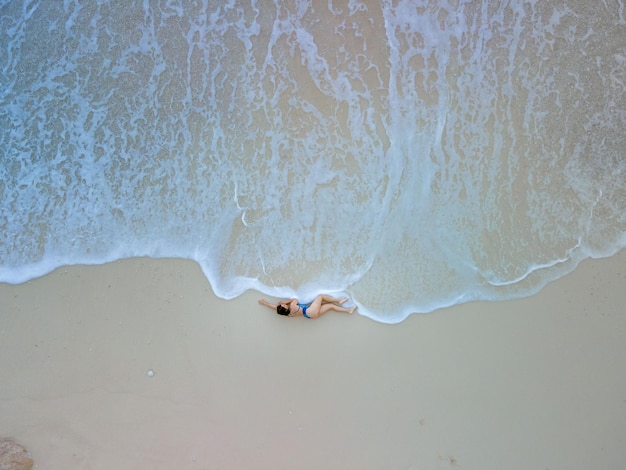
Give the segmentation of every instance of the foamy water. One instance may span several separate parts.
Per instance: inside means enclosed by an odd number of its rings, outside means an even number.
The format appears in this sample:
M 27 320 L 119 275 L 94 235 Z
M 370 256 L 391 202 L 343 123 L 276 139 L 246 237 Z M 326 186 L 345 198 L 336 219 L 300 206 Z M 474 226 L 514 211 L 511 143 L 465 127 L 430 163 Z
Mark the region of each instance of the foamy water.
M 575 268 L 581 259 L 611 255 L 626 245 L 626 18 L 624 1 L 438 1 L 304 2 L 140 2 L 68 1 L 0 1 L 0 281 L 20 283 L 67 264 L 100 263 L 133 256 L 190 258 L 198 261 L 217 295 L 230 299 L 253 287 L 270 295 L 309 298 L 321 291 L 346 291 L 359 306 L 361 313 L 383 322 L 398 322 L 411 314 L 478 299 L 499 300 L 529 295 Z

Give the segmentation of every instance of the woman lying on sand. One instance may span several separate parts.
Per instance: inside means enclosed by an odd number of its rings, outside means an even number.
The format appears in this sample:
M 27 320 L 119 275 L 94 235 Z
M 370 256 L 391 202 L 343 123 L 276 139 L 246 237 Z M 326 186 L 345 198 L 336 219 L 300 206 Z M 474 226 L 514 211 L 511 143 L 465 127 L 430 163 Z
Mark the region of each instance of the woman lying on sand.
M 318 295 L 309 305 L 298 303 L 298 299 L 293 299 L 281 301 L 276 305 L 269 303 L 264 299 L 260 299 L 258 303 L 276 311 L 278 314 L 291 317 L 299 316 L 303 316 L 311 319 L 315 319 L 331 311 L 343 312 L 351 314 L 356 310 L 356 306 L 349 308 L 340 306 L 348 300 L 347 298 L 341 299 L 336 298 L 326 295 Z

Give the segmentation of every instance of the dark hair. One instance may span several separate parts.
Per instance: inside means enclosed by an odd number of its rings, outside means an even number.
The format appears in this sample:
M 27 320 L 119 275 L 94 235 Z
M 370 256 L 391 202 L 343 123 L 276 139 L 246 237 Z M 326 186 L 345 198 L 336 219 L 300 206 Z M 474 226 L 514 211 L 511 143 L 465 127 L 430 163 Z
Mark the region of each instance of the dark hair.
M 277 313 L 280 315 L 288 316 L 290 313 L 290 308 L 283 306 L 285 305 L 279 304 L 276 309 Z

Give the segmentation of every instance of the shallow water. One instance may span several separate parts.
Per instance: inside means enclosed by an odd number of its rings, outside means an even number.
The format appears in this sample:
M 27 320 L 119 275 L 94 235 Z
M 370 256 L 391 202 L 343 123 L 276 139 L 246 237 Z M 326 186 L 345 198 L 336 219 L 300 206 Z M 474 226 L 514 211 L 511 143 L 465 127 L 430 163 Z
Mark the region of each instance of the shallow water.
M 319 291 L 346 291 L 359 306 L 361 313 L 383 322 L 397 322 L 412 314 L 477 299 L 500 300 L 533 294 L 548 282 L 569 272 L 584 258 L 611 255 L 626 245 L 626 11 L 624 1 L 508 1 L 259 2 L 125 2 L 68 1 L 62 2 L 0 2 L 0 281 L 20 283 L 65 264 L 98 263 L 136 256 L 191 258 L 200 264 L 217 295 L 230 299 L 253 287 L 271 295 L 309 298 Z

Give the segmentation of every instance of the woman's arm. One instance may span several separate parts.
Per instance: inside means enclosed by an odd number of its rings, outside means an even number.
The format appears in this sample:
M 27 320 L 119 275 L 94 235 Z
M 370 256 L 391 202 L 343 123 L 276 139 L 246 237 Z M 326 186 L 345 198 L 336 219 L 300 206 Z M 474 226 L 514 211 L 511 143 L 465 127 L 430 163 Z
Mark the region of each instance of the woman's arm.
M 274 310 L 275 311 L 276 311 L 277 305 L 272 304 L 268 302 L 264 299 L 259 299 L 258 303 Z

